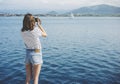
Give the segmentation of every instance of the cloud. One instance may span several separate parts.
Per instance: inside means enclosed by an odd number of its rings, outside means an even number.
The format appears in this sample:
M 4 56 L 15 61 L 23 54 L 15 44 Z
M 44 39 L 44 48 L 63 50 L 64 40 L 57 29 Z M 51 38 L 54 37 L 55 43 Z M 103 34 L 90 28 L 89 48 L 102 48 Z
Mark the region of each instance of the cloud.
M 1 3 L 3 0 L 0 0 Z
M 118 6 L 120 5 L 120 0 L 0 0 L 0 8 L 4 8 L 9 9 L 9 8 L 14 9 L 12 8 L 17 9 L 73 9 L 78 8 L 84 6 L 88 6 L 100 4 L 108 4 Z

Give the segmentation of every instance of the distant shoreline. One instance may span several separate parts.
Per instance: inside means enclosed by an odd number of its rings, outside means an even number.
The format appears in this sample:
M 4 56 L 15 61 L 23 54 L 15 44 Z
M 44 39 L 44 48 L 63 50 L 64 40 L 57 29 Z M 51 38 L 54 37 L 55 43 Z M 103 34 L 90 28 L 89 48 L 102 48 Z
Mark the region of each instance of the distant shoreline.
M 120 14 L 116 15 L 112 14 L 114 15 L 103 15 L 95 14 L 97 15 L 93 14 L 74 14 L 74 17 L 120 17 Z M 35 16 L 48 17 L 71 17 L 70 14 L 32 14 Z M 26 14 L 0 14 L 0 17 L 6 17 L 19 16 L 24 16 Z

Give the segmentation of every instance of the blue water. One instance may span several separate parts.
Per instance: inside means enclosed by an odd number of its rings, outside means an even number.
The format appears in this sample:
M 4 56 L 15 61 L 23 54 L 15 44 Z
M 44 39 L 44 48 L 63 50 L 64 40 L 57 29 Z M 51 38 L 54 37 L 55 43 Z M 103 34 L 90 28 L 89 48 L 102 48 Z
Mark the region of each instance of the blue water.
M 43 49 L 43 58 L 44 62 L 39 79 L 39 83 L 42 84 L 120 84 L 120 18 L 118 17 L 76 17 L 73 19 L 71 19 L 67 17 L 41 17 L 43 26 L 47 32 L 49 37 L 45 38 L 41 38 L 42 45 Z M 23 43 L 22 39 L 20 35 L 20 30 L 22 26 L 22 23 L 23 17 L 0 17 L 0 84 L 24 84 L 25 78 L 25 67 L 24 63 L 25 51 L 25 47 Z

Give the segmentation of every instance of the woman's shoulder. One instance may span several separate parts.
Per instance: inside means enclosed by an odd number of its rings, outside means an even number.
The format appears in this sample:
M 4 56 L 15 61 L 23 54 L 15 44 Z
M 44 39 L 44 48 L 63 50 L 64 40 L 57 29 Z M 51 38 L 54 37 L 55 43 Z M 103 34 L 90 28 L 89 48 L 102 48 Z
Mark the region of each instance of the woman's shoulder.
M 33 34 L 38 32 L 39 30 L 39 29 L 36 25 L 33 30 L 23 31 L 21 31 L 22 34 L 33 33 Z
M 21 31 L 21 35 L 24 36 L 31 34 L 30 33 L 29 29 L 28 31 Z
M 38 29 L 38 26 L 35 26 L 33 30 L 30 32 L 34 32 L 38 31 L 39 27 Z

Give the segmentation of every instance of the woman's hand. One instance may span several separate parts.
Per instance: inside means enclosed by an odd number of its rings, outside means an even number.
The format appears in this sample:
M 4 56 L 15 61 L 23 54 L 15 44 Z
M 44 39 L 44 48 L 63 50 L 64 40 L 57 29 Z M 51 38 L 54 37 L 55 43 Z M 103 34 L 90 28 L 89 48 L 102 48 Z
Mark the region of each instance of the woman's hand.
M 41 26 L 41 21 L 38 17 L 37 20 L 38 26 L 40 24 Z
M 43 37 L 47 37 L 47 34 L 41 25 L 39 24 L 38 26 L 41 31 Z
M 41 25 L 41 20 L 38 18 L 36 18 L 37 24 L 39 28 L 41 31 L 43 37 L 46 37 L 47 35 L 47 34 Z

